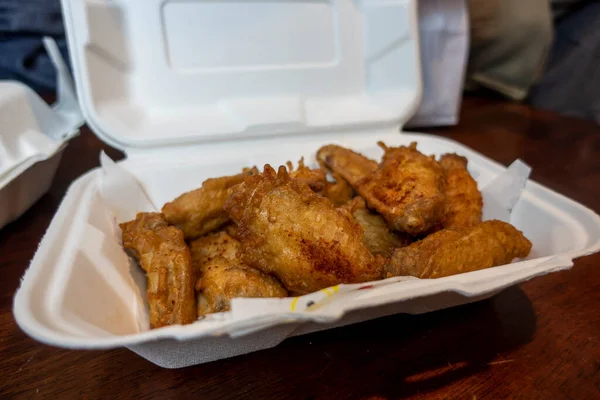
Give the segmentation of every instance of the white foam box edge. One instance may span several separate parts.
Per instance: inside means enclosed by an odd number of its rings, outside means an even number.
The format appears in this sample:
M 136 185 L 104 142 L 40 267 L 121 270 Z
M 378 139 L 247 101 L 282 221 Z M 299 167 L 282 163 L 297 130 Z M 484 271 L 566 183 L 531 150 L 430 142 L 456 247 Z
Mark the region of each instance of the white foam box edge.
M 41 161 L 35 163 L 0 189 L 0 229 L 9 223 L 15 220 L 22 215 L 42 197 L 49 189 L 62 158 L 63 150 L 61 150 L 48 159 Z

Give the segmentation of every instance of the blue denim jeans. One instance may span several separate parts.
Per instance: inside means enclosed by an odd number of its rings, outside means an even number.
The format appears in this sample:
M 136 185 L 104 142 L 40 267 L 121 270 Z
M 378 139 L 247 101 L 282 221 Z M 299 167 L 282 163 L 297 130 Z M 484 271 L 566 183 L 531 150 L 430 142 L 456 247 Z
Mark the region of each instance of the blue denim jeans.
M 555 41 L 542 80 L 531 92 L 529 102 L 536 107 L 548 109 L 564 114 L 595 121 L 600 125 L 600 2 L 594 1 L 564 17 L 557 21 L 555 31 Z
M 66 42 L 64 38 L 64 29 L 59 0 L 0 0 L 0 79 L 9 79 L 22 81 L 38 92 L 54 92 L 56 83 L 54 68 L 42 44 L 42 37 L 46 35 L 55 37 L 63 56 L 68 59 Z

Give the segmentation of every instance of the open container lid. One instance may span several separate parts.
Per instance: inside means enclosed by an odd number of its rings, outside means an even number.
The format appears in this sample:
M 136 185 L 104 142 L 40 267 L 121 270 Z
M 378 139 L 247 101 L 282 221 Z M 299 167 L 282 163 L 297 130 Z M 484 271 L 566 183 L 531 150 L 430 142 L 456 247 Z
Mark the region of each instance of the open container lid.
M 83 123 L 83 119 L 74 90 L 71 75 L 65 63 L 55 42 L 52 38 L 47 37 L 42 40 L 57 73 L 57 101 L 51 106 L 32 89 L 19 81 L 0 80 L 0 120 L 2 124 L 0 131 L 0 190 L 4 189 L 7 185 L 36 163 L 49 159 L 58 153 L 64 146 L 68 140 L 78 133 L 78 129 Z
M 193 143 L 272 135 L 290 135 L 322 131 L 402 125 L 413 115 L 420 100 L 421 86 L 415 0 L 140 0 L 97 1 L 93 0 L 62 0 L 71 56 L 81 107 L 88 124 L 103 140 L 125 151 L 177 146 Z

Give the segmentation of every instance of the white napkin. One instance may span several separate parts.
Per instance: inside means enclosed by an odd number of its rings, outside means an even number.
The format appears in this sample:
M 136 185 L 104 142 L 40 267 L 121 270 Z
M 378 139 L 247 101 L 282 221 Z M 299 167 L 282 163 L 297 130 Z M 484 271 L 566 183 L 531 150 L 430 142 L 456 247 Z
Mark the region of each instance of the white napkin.
M 458 120 L 463 88 L 463 83 L 467 62 L 469 38 L 469 28 L 467 11 L 465 0 L 418 0 L 419 34 L 423 91 L 421 103 L 416 113 L 407 124 L 407 128 L 439 126 L 456 124 Z

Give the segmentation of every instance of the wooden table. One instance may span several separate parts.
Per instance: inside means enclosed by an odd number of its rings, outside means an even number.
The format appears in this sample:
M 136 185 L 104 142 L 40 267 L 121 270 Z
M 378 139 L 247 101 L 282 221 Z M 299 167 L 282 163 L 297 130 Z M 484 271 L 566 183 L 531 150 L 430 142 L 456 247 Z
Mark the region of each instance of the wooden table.
M 542 277 L 505 291 L 491 299 L 474 304 L 418 316 L 398 315 L 339 329 L 289 339 L 276 348 L 181 370 L 160 369 L 126 349 L 103 351 L 71 351 L 49 347 L 36 342 L 21 332 L 12 316 L 12 299 L 21 277 L 69 184 L 79 175 L 98 165 L 98 151 L 104 148 L 113 159 L 123 155 L 101 143 L 87 128 L 70 143 L 49 193 L 19 220 L 0 231 L 0 397 L 87 398 L 137 398 L 194 397 L 205 399 L 256 399 L 437 398 L 600 399 L 600 254 L 577 260 L 572 270 Z M 522 106 L 481 99 L 466 98 L 459 126 L 431 131 L 455 139 L 504 164 L 519 158 L 533 166 L 533 179 L 596 210 L 600 210 L 600 128 L 589 123 Z

